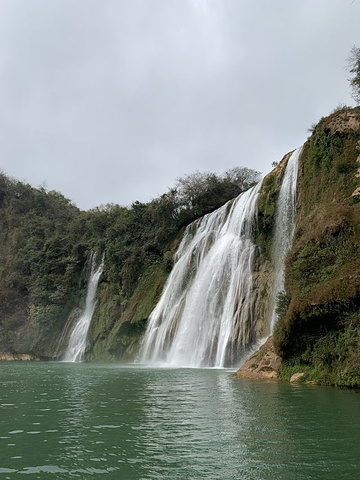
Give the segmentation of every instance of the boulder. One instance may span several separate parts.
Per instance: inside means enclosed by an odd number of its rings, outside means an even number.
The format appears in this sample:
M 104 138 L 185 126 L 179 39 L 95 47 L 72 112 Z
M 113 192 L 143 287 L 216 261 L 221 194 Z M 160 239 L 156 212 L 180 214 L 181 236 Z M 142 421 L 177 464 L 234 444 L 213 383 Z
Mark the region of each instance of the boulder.
M 297 373 L 296 373 L 292 375 L 290 379 L 290 383 L 296 383 L 300 381 L 300 379 L 302 379 L 305 375 L 305 373 L 299 373 L 301 372 Z
M 272 337 L 268 337 L 270 338 L 254 353 L 250 356 L 234 375 L 235 377 L 240 378 L 270 379 L 276 379 L 278 376 L 278 372 L 281 362 L 281 358 L 275 352 Z

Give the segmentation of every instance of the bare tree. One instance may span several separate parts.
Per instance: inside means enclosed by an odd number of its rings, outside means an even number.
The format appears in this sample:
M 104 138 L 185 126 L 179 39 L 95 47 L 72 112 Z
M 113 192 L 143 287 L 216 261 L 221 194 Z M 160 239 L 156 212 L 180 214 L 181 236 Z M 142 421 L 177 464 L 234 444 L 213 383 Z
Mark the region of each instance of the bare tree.
M 259 178 L 259 172 L 253 170 L 245 167 L 235 167 L 220 175 L 210 172 L 201 172 L 197 171 L 191 174 L 178 178 L 175 186 L 176 198 L 180 210 L 190 210 L 194 216 L 199 216 L 214 210 L 222 205 L 227 201 L 235 197 L 255 184 Z
M 349 79 L 350 84 L 352 91 L 352 98 L 360 105 L 360 47 L 353 46 L 350 52 L 350 54 L 347 60 L 347 70 L 353 75 Z

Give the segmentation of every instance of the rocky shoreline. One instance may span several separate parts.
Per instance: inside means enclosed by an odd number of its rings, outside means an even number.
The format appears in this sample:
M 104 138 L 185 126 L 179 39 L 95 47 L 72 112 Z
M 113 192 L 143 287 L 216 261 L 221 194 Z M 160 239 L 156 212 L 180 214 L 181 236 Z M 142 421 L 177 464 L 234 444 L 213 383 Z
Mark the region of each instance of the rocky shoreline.
M 278 372 L 282 362 L 281 356 L 276 355 L 272 337 L 269 337 L 267 341 L 254 353 L 250 356 L 246 362 L 234 373 L 234 377 L 238 378 L 268 380 L 280 380 Z M 290 383 L 298 383 L 315 384 L 315 382 L 306 380 L 306 374 L 302 372 L 296 372 L 289 379 Z
M 39 358 L 33 355 L 29 354 L 18 354 L 0 351 L 0 361 L 37 361 L 40 359 Z

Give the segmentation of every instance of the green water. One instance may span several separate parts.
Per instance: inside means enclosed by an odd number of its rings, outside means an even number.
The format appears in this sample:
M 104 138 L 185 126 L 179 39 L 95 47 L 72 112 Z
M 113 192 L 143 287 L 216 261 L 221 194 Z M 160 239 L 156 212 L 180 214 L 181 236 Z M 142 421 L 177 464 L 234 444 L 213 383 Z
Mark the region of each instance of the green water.
M 0 363 L 0 479 L 44 479 L 186 479 L 309 479 L 360 479 L 360 392 L 327 388 L 231 379 L 230 371 L 185 369 L 149 369 L 129 366 L 49 363 L 5 363 Z

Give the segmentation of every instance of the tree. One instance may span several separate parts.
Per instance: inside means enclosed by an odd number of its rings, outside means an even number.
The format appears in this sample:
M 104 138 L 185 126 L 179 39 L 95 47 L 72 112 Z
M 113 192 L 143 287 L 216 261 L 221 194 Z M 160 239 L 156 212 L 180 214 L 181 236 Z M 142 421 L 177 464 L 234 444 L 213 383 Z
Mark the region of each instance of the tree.
M 202 173 L 198 171 L 178 178 L 175 186 L 175 190 L 177 194 L 177 200 L 180 211 L 186 211 L 191 212 L 189 219 L 190 221 L 197 217 L 204 215 L 223 205 L 227 201 L 234 198 L 242 192 L 248 189 L 258 181 L 259 177 L 259 172 L 246 167 L 235 167 L 220 175 L 210 172 L 206 172 Z
M 360 47 L 353 46 L 350 52 L 350 54 L 347 60 L 347 70 L 353 75 L 349 80 L 352 91 L 352 98 L 360 105 Z
M 222 178 L 224 182 L 230 182 L 236 185 L 243 191 L 247 190 L 252 186 L 259 181 L 260 176 L 260 172 L 254 170 L 247 167 L 235 167 L 228 170 L 219 178 Z

